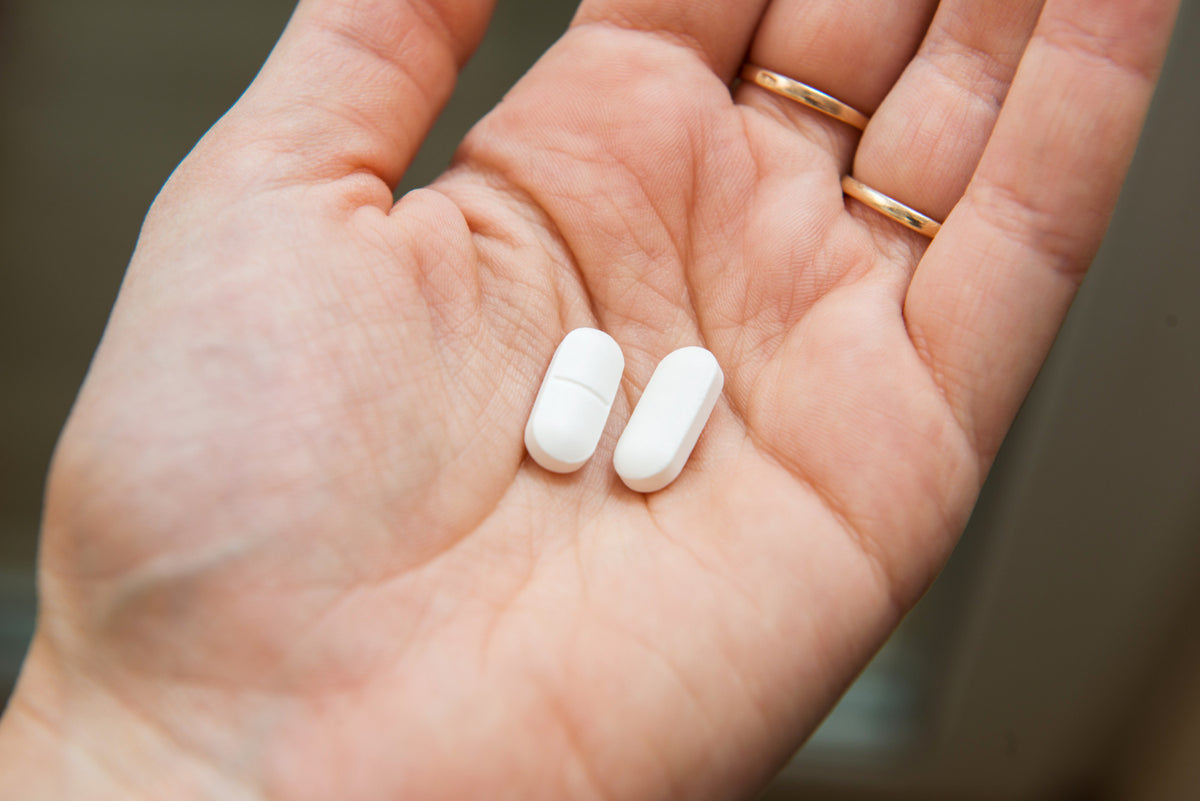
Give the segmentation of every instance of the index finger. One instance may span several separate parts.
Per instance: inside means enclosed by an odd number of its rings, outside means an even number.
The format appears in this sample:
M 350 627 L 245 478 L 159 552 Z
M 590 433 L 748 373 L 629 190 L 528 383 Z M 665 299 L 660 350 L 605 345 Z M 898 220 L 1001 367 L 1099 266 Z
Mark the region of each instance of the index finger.
M 572 24 L 573 29 L 591 25 L 603 25 L 655 39 L 682 46 L 694 52 L 727 83 L 731 81 L 749 45 L 750 39 L 767 4 L 767 0 L 584 0 Z

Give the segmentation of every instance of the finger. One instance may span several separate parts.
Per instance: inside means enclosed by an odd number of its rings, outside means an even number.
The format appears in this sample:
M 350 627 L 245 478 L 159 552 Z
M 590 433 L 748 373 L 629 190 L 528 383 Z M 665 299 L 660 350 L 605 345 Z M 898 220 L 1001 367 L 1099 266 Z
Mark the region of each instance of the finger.
M 273 162 L 304 177 L 332 178 L 367 170 L 393 187 L 398 182 L 451 93 L 459 70 L 481 38 L 491 12 L 491 0 L 302 0 L 281 39 L 256 81 L 223 124 L 280 154 Z
M 1133 151 L 1169 37 L 1178 0 L 1050 0 L 1041 16 L 981 162 L 965 194 L 918 267 L 906 298 L 905 315 L 911 338 L 984 461 L 990 460 L 1046 353 L 1104 231 Z
M 732 81 L 767 0 L 584 0 L 572 24 L 572 29 L 577 30 L 596 26 L 648 36 L 693 51 L 726 83 Z
M 854 157 L 853 174 L 858 180 L 938 220 L 943 220 L 961 196 L 978 163 L 1042 7 L 1043 0 L 943 0 L 917 54 L 871 120 Z
M 899 3 L 880 3 L 869 0 L 774 0 L 768 8 L 749 51 L 750 62 L 811 86 L 869 115 L 881 102 L 915 52 L 927 28 L 936 2 L 929 0 L 909 0 Z M 846 167 L 860 131 L 794 101 L 774 94 L 752 84 L 744 84 L 737 90 L 737 101 L 775 116 L 790 127 L 836 155 L 842 172 Z

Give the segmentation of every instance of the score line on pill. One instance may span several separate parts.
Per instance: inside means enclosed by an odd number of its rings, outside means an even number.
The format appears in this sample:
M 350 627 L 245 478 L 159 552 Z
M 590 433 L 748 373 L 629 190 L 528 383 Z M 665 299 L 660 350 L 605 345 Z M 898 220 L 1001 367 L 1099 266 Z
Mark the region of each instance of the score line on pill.
M 692 346 L 676 350 L 663 359 L 655 370 L 616 445 L 612 463 L 624 483 L 632 490 L 648 493 L 664 488 L 677 478 L 687 461 L 723 389 L 723 373 L 714 356 L 707 349 Z
M 570 473 L 582 467 L 594 452 L 602 436 L 624 369 L 624 360 L 620 347 L 610 335 L 596 329 L 578 328 L 568 333 L 556 350 L 535 400 L 524 434 L 525 445 L 533 460 L 547 470 L 558 473 Z

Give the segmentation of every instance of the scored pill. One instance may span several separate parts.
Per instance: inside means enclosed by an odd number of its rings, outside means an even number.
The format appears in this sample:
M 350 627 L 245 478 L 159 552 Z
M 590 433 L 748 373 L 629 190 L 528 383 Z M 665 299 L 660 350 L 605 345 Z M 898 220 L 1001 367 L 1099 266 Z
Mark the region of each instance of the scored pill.
M 579 328 L 568 333 L 556 350 L 536 398 L 525 430 L 524 439 L 528 452 L 539 465 L 552 472 L 567 473 L 579 469 L 591 456 L 600 440 L 624 370 L 624 360 L 619 346 L 608 334 L 592 328 Z
M 616 445 L 613 461 L 616 472 L 630 489 L 645 493 L 654 492 L 667 486 L 679 475 L 691 453 L 714 407 L 723 387 L 723 373 L 714 356 L 703 347 L 686 347 L 668 354 L 656 368 Z

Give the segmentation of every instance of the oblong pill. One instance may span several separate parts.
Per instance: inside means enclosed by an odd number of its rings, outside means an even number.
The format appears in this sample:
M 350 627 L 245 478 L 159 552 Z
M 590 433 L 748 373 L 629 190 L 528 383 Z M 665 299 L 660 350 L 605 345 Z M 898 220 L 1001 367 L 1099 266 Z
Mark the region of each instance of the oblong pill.
M 579 328 L 568 333 L 556 350 L 536 398 L 525 430 L 524 439 L 529 454 L 540 465 L 551 472 L 566 473 L 579 469 L 592 455 L 601 437 L 624 370 L 624 359 L 619 346 L 608 334 L 592 328 Z
M 648 493 L 664 488 L 679 475 L 691 453 L 714 407 L 723 387 L 723 373 L 714 356 L 702 347 L 686 347 L 668 354 L 656 368 L 616 445 L 613 461 L 616 472 L 631 490 Z

